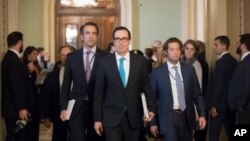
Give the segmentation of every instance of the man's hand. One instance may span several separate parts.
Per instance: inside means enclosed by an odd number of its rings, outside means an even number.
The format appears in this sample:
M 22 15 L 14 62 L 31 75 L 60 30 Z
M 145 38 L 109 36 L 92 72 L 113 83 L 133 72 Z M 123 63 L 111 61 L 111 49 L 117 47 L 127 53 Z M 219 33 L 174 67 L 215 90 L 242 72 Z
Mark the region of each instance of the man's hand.
M 199 117 L 199 123 L 200 129 L 204 129 L 206 126 L 206 119 L 203 117 Z
M 27 122 L 28 118 L 29 114 L 30 115 L 27 109 L 23 109 L 19 111 L 19 118 L 23 120 L 26 120 Z
M 27 64 L 28 69 L 29 73 L 31 73 L 35 70 L 35 66 L 33 62 L 31 62 Z
M 94 128 L 97 134 L 100 136 L 102 135 L 103 129 L 102 122 L 95 122 L 94 124 Z
M 155 114 L 152 112 L 150 112 L 148 113 L 149 117 L 149 118 L 145 120 L 149 122 L 154 118 Z
M 47 119 L 44 119 L 43 123 L 45 127 L 50 128 L 51 127 L 51 123 L 50 119 L 46 118 Z
M 215 107 L 211 107 L 210 112 L 211 117 L 215 118 L 218 114 L 216 108 Z
M 154 125 L 150 127 L 150 130 L 153 136 L 156 137 L 159 135 L 158 126 L 156 125 Z
M 66 120 L 67 114 L 67 110 L 62 110 L 60 116 L 60 117 L 62 121 L 66 121 L 67 119 Z

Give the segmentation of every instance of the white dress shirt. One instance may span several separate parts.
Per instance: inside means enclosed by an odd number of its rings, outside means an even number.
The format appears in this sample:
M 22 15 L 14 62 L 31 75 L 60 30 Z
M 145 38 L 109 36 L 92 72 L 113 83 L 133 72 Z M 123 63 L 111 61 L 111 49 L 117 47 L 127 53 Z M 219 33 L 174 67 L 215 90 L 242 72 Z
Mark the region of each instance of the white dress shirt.
M 250 50 L 249 52 L 246 52 L 246 53 L 242 55 L 241 60 L 242 62 L 244 58 L 249 54 L 250 54 Z
M 64 73 L 65 67 L 63 66 L 60 67 L 60 71 L 59 74 L 60 72 L 59 77 L 60 90 L 61 90 L 64 76 Z
M 224 55 L 228 53 L 230 52 L 226 51 L 222 53 L 221 53 L 218 57 L 220 60 L 223 56 Z
M 20 58 L 21 56 L 19 52 L 13 49 L 8 49 L 13 52 Z
M 119 59 L 121 58 L 125 58 L 124 62 L 123 62 L 125 73 L 126 83 L 125 84 L 127 85 L 129 73 L 130 65 L 130 54 L 128 51 L 127 54 L 125 56 L 121 56 L 117 53 L 115 53 L 117 65 L 118 67 L 118 71 L 119 69 L 120 62 Z
M 178 95 L 177 90 L 175 77 L 175 73 L 176 73 L 174 68 L 172 67 L 177 66 L 177 71 L 179 72 L 182 82 L 183 85 L 183 80 L 180 66 L 180 62 L 178 60 L 178 63 L 174 65 L 175 64 L 173 64 L 168 61 L 167 62 L 169 72 L 169 76 L 172 90 L 173 98 L 173 109 L 181 109 L 179 108 Z

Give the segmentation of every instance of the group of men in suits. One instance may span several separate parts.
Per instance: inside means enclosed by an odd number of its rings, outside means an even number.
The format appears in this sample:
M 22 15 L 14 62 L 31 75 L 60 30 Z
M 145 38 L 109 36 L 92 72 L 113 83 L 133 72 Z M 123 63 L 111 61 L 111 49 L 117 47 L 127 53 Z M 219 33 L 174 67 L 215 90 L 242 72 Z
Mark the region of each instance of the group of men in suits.
M 154 136 L 162 134 L 164 140 L 180 141 L 185 140 L 191 141 L 193 137 L 193 131 L 197 125 L 197 120 L 200 129 L 205 129 L 207 122 L 205 116 L 205 105 L 203 97 L 194 68 L 188 64 L 184 64 L 180 62 L 182 43 L 178 38 L 170 38 L 164 43 L 163 50 L 167 57 L 167 62 L 153 70 L 151 76 L 149 75 L 148 64 L 144 57 L 129 52 L 129 46 L 131 42 L 131 33 L 126 27 L 120 26 L 115 28 L 112 35 L 114 46 L 116 50 L 114 54 L 108 54 L 97 47 L 99 31 L 98 26 L 92 22 L 88 22 L 80 27 L 81 38 L 83 43 L 83 48 L 73 52 L 71 47 L 65 46 L 60 48 L 61 65 L 49 74 L 45 82 L 46 105 L 50 111 L 45 112 L 45 116 L 51 119 L 54 125 L 53 141 L 58 141 L 67 140 L 67 129 L 69 129 L 71 141 L 101 141 L 106 139 L 108 141 L 138 141 L 140 136 L 141 128 L 144 122 L 150 122 L 150 130 Z M 215 38 L 215 44 L 214 48 L 216 53 L 220 58 L 216 63 L 214 74 L 211 80 L 212 81 L 208 88 L 209 98 L 208 102 L 211 120 L 209 132 L 215 141 L 218 137 L 221 126 L 225 123 L 234 123 L 236 119 L 232 118 L 236 110 L 238 117 L 238 124 L 249 124 L 250 106 L 250 86 L 248 85 L 250 77 L 250 62 L 249 58 L 250 50 L 250 34 L 244 34 L 239 37 L 237 51 L 241 56 L 241 62 L 237 66 L 237 61 L 227 52 L 229 45 L 229 39 L 225 36 L 219 36 Z M 28 140 L 29 130 L 28 126 L 24 128 L 21 132 L 15 133 L 16 120 L 20 119 L 27 120 L 32 113 L 32 93 L 27 70 L 20 60 L 19 55 L 22 49 L 23 43 L 23 35 L 19 32 L 14 32 L 8 35 L 8 50 L 2 62 L 2 84 L 3 89 L 2 93 L 3 115 L 6 122 L 7 132 L 7 141 L 20 140 Z M 143 109 L 141 99 L 141 93 L 145 93 L 147 104 L 149 117 L 143 119 Z M 75 100 L 72 112 L 69 119 L 67 119 L 69 111 L 67 111 L 68 103 L 71 98 Z M 198 118 L 196 120 L 194 103 L 198 114 Z M 66 123 L 61 121 L 69 120 Z M 52 104 L 57 106 L 50 107 Z
M 154 99 L 152 93 L 149 79 L 147 62 L 143 56 L 136 55 L 129 53 L 129 46 L 131 38 L 130 31 L 124 27 L 117 27 L 113 33 L 114 44 L 116 48 L 116 53 L 108 55 L 96 47 L 97 39 L 99 32 L 98 26 L 92 22 L 88 22 L 81 27 L 81 36 L 83 43 L 83 48 L 68 55 L 66 61 L 61 96 L 61 119 L 65 121 L 68 113 L 67 108 L 69 100 L 74 98 L 75 102 L 69 121 L 69 125 L 71 140 L 77 141 L 98 140 L 104 140 L 104 136 L 108 141 L 118 141 L 123 139 L 135 141 L 134 140 L 139 140 L 140 130 L 143 123 L 142 118 L 143 116 L 141 100 L 141 92 L 143 91 L 147 98 L 148 106 L 150 110 L 149 115 L 149 121 L 154 115 Z M 118 61 L 123 59 L 123 62 Z

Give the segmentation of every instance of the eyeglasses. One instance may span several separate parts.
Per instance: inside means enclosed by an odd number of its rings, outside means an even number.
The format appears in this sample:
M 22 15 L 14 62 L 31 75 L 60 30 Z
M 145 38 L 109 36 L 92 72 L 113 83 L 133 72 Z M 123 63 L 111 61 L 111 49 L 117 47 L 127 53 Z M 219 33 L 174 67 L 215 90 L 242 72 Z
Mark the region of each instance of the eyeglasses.
M 123 41 L 121 42 L 126 42 L 130 39 L 126 37 L 120 38 L 116 37 L 118 38 L 114 38 L 115 43 L 116 42 L 118 42 Z

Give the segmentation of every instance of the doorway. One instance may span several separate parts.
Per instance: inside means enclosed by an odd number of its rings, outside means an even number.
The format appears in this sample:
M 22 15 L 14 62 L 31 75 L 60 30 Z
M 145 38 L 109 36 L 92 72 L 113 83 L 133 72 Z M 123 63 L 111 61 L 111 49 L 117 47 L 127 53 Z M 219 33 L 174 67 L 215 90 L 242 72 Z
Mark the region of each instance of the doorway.
M 56 49 L 57 51 L 62 45 L 69 44 L 78 49 L 82 48 L 82 43 L 80 37 L 80 31 L 79 33 L 80 26 L 89 21 L 94 22 L 98 25 L 99 29 L 99 35 L 98 40 L 97 47 L 103 50 L 105 50 L 108 44 L 112 39 L 112 32 L 115 27 L 119 25 L 120 25 L 120 5 L 119 0 L 97 0 L 98 4 L 96 7 L 90 7 L 74 6 L 73 4 L 69 5 L 64 5 L 60 2 L 63 0 L 58 0 L 56 3 L 56 29 Z M 58 52 L 56 51 L 56 57 L 58 57 Z

